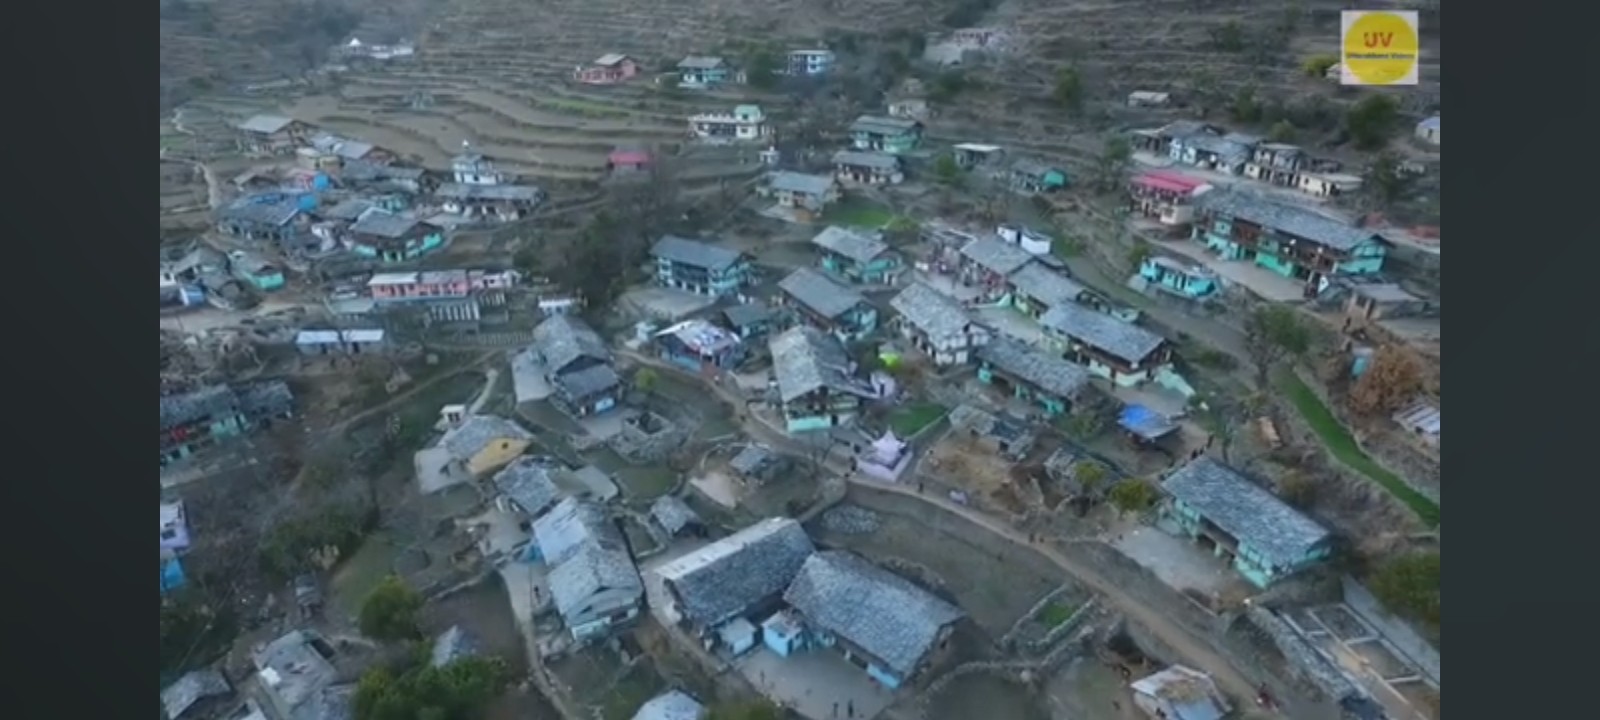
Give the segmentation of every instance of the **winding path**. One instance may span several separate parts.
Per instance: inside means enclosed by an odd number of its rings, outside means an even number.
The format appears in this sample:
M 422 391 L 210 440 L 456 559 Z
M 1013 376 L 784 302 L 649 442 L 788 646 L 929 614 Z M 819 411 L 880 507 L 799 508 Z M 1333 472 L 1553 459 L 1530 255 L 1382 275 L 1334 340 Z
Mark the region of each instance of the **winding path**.
M 1016 545 L 1034 550 L 1068 574 L 1087 585 L 1106 599 L 1110 605 L 1144 627 L 1188 661 L 1209 674 L 1230 694 L 1239 698 L 1253 698 L 1260 684 L 1249 679 L 1208 642 L 1160 611 L 1145 604 L 1094 568 L 1087 566 L 1048 544 L 1033 542 L 1023 533 L 1000 520 L 943 498 L 918 492 L 915 487 L 867 480 L 854 476 L 846 464 L 830 458 L 826 466 L 852 484 L 916 499 L 963 518 Z M 751 435 L 775 447 L 798 453 L 806 452 L 794 439 L 747 409 L 749 402 L 719 383 L 706 383 L 719 398 L 739 409 L 737 421 Z M 633 361 L 686 377 L 701 379 L 659 359 L 622 349 L 618 354 Z M 1310 712 L 1298 712 L 1293 707 L 1284 709 L 1284 717 L 1312 718 L 1320 716 Z M 1278 697 L 1286 699 L 1286 693 L 1278 692 Z

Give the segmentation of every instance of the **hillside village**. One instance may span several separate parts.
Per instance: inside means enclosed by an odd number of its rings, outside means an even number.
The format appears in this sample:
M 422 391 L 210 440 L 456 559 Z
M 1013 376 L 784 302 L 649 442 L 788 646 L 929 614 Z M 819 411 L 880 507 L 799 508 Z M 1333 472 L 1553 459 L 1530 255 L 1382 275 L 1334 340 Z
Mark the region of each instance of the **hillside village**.
M 1436 27 L 1424 33 L 1420 84 L 1402 89 L 1340 86 L 1337 6 L 1311 2 L 1252 21 L 1151 0 L 1141 11 L 1197 21 L 1164 40 L 1138 35 L 1125 9 L 969 0 L 930 12 L 899 3 L 797 8 L 791 27 L 751 4 L 674 12 L 615 2 L 487 3 L 369 12 L 361 2 L 316 7 L 328 20 L 300 40 L 317 60 L 300 70 L 177 72 L 219 50 L 195 39 L 199 20 L 271 23 L 226 1 L 163 8 L 161 319 L 162 706 L 168 720 L 380 720 L 419 717 L 567 720 L 1323 718 L 1439 718 L 1440 139 Z M 1173 71 L 1183 53 L 1226 60 L 1190 71 Z

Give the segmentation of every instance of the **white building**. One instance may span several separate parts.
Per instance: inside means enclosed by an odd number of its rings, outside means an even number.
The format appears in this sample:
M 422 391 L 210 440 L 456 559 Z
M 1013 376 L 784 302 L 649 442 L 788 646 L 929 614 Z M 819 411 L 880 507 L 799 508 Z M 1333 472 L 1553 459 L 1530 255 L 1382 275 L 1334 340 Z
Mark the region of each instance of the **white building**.
M 755 105 L 739 105 L 730 113 L 707 113 L 690 116 L 689 125 L 692 136 L 703 140 L 715 142 L 742 142 L 763 140 L 770 136 L 771 129 L 761 108 Z
M 1441 138 L 1440 116 L 1436 115 L 1422 121 L 1416 126 L 1415 133 L 1416 137 L 1424 142 L 1439 147 Z
M 972 322 L 963 308 L 952 299 L 921 283 L 913 283 L 891 300 L 891 308 L 898 314 L 894 322 L 902 336 L 909 340 L 916 349 L 931 357 L 936 366 L 942 367 L 963 364 L 969 361 L 972 351 L 988 343 L 991 337 L 988 329 Z

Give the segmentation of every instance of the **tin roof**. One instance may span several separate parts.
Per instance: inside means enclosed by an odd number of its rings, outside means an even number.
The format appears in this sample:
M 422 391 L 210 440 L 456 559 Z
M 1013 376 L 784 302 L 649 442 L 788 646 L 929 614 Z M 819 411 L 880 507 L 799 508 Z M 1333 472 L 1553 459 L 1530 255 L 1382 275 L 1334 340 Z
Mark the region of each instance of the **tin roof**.
M 709 244 L 700 240 L 694 240 L 672 235 L 665 235 L 656 242 L 651 251 L 652 256 L 678 263 L 708 270 L 721 270 L 731 267 L 738 262 L 741 256 L 738 252 Z

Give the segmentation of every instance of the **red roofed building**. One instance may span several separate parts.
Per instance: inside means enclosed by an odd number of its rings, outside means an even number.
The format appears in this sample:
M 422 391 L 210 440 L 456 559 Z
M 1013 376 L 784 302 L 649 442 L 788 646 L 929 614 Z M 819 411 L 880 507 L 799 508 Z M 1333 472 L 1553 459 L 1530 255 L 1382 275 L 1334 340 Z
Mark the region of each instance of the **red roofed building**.
M 654 160 L 652 156 L 647 150 L 626 148 L 619 148 L 609 153 L 607 161 L 607 170 L 613 173 L 640 172 L 648 169 Z
M 1187 225 L 1193 218 L 1192 198 L 1211 186 L 1205 180 L 1172 171 L 1158 170 L 1144 173 L 1134 177 L 1130 184 L 1131 209 L 1143 216 L 1155 219 L 1162 224 L 1175 227 Z

